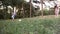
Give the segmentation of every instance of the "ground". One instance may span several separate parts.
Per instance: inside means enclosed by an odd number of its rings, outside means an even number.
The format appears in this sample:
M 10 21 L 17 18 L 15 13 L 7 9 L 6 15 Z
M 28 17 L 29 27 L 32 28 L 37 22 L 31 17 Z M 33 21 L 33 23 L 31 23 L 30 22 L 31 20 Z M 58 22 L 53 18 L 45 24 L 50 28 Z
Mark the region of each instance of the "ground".
M 50 15 L 46 16 L 41 17 L 43 16 L 41 16 L 29 18 L 16 19 L 14 21 L 10 19 L 6 20 L 0 20 L 0 34 L 29 34 L 27 33 L 32 34 L 60 34 L 60 15 L 57 17 L 53 15 Z

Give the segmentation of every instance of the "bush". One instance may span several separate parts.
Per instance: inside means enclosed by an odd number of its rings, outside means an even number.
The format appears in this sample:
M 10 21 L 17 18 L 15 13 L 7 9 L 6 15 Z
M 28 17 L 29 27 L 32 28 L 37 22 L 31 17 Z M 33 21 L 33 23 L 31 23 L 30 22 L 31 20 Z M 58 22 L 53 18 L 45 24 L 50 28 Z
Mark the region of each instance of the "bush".
M 43 14 L 46 15 L 54 15 L 54 9 L 52 8 L 49 10 L 45 9 L 44 11 L 43 9 Z
M 6 11 L 8 10 L 4 9 L 2 10 L 0 10 L 0 19 L 10 19 L 11 18 L 11 14 Z
M 23 18 L 30 17 L 30 9 L 29 5 L 30 7 L 29 3 L 25 3 L 24 6 L 24 12 L 20 10 L 18 11 L 16 17 L 14 18 Z M 4 10 L 0 10 L 0 19 L 10 19 L 11 17 L 11 13 L 9 14 L 6 9 Z M 33 17 L 42 15 L 41 14 L 41 11 L 37 10 L 40 8 L 36 9 L 32 6 L 31 13 L 32 18 Z M 43 15 L 54 15 L 54 9 L 52 8 L 49 10 L 45 10 L 47 9 L 43 10 Z M 21 9 L 21 8 L 22 7 L 18 8 Z M 12 12 L 12 11 L 11 10 L 11 12 Z

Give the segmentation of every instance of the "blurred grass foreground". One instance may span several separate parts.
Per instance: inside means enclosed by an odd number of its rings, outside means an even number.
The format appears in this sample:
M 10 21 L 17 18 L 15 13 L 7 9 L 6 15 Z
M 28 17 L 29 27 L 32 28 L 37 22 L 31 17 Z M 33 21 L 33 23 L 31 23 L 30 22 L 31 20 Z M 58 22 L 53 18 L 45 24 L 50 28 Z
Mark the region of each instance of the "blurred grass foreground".
M 60 34 L 60 18 L 49 18 L 51 19 L 47 18 L 42 19 L 38 18 L 23 18 L 25 19 L 21 19 L 19 22 L 19 19 L 15 19 L 14 21 L 10 20 L 0 20 L 0 34 Z

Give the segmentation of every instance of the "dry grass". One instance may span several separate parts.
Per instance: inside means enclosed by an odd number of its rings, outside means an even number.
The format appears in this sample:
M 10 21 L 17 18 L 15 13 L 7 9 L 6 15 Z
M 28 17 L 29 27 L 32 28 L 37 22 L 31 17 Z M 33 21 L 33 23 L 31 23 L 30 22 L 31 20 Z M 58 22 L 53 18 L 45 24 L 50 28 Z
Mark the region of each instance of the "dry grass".
M 60 14 L 59 16 L 51 15 L 48 15 L 44 16 L 35 17 L 38 18 L 43 19 L 48 18 L 46 19 L 58 18 L 60 17 Z

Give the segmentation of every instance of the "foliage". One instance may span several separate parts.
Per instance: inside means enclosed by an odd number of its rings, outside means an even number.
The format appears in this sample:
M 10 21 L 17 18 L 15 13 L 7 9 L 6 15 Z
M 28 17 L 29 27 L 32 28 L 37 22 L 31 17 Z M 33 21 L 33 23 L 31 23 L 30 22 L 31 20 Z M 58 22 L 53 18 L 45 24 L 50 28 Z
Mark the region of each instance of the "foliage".
M 54 15 L 54 9 L 52 8 L 48 9 L 50 10 L 45 9 L 44 11 L 43 9 L 43 14 L 46 15 Z
M 30 15 L 29 7 L 27 7 L 27 4 L 23 6 L 26 6 L 24 8 L 24 12 L 20 10 L 18 11 L 16 17 L 14 18 L 23 18 L 24 15 L 24 18 L 27 17 L 31 16 Z M 0 11 L 0 17 L 1 15 L 0 19 L 3 19 L 4 19 L 5 16 L 5 20 L 6 19 L 10 19 L 11 17 L 11 13 L 9 14 L 5 9 L 4 11 Z M 32 17 L 39 16 L 41 15 L 41 11 L 36 10 L 35 12 L 33 8 L 32 9 L 32 15 L 31 13 Z M 44 10 L 43 13 L 45 15 L 54 15 L 54 11 L 51 9 L 52 10 L 47 11 L 49 10 Z M 24 13 L 24 14 L 23 15 L 23 13 Z M 2 18 L 1 18 L 1 17 L 2 17 Z
M 15 18 L 22 18 L 24 16 L 24 19 L 25 17 L 30 17 L 30 3 L 28 2 L 27 4 L 24 0 L 1 0 L 3 2 L 3 5 L 6 5 L 6 7 L 9 5 L 11 5 L 13 7 L 16 6 L 20 10 L 17 12 L 17 14 Z M 3 11 L 0 10 L 1 12 L 0 12 L 0 19 L 10 19 L 11 18 L 11 14 L 9 14 L 7 12 L 8 9 L 6 8 L 7 10 L 3 10 Z M 31 7 L 32 9 L 31 9 L 31 15 L 32 15 L 32 17 L 39 16 L 41 15 L 41 11 L 37 10 L 31 5 L 32 7 Z M 43 13 L 44 15 L 54 15 L 54 9 L 51 8 L 50 10 L 43 10 Z M 21 9 L 23 5 L 23 8 L 25 10 L 21 11 Z M 23 11 L 25 11 L 23 12 Z M 25 13 L 23 14 L 23 13 Z

